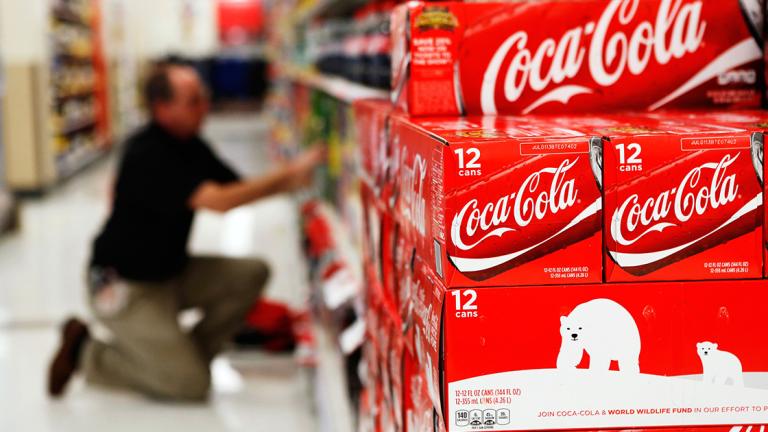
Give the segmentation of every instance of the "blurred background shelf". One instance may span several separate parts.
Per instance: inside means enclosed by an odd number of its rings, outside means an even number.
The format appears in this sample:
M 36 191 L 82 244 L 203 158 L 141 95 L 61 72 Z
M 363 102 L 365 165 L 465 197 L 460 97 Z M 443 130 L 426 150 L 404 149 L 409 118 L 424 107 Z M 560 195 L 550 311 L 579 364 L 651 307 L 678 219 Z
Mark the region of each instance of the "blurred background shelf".
M 323 92 L 339 100 L 350 103 L 360 99 L 385 99 L 389 98 L 389 92 L 383 90 L 370 87 L 338 77 L 323 74 L 309 70 L 303 70 L 299 67 L 287 65 L 276 65 L 280 75 L 294 81 L 304 85 Z
M 105 151 L 88 147 L 78 147 L 59 157 L 57 164 L 58 177 L 61 181 L 65 181 L 88 167 L 107 155 Z
M 306 24 L 316 19 L 323 19 L 344 16 L 348 16 L 371 1 L 365 0 L 320 0 L 310 6 L 305 7 L 298 10 L 294 19 L 299 24 Z
M 49 0 L 43 8 L 40 0 L 13 2 L 13 18 L 8 14 L 0 14 L 0 28 L 4 29 L 3 38 L 26 41 L 13 47 L 3 60 L 3 69 L 7 83 L 6 96 L 3 101 L 3 118 L 7 127 L 3 130 L 6 162 L 5 180 L 8 188 L 20 193 L 41 193 L 65 180 L 85 167 L 106 150 L 104 143 L 112 142 L 110 97 L 105 86 L 109 81 L 104 39 L 113 39 L 114 35 L 105 36 L 102 32 L 101 6 L 115 3 L 98 0 Z M 6 0 L 1 4 L 4 9 L 10 8 L 10 3 Z
M 59 133 L 64 136 L 70 135 L 74 133 L 82 131 L 82 130 L 92 128 L 96 126 L 96 121 L 92 118 L 81 121 L 74 122 L 67 124 L 65 124 Z

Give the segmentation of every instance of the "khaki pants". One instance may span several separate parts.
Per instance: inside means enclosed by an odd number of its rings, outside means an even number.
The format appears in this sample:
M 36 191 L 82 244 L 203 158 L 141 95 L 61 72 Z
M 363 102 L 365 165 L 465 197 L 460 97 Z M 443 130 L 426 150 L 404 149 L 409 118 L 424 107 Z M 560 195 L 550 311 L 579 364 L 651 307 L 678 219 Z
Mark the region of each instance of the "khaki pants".
M 169 281 L 158 283 L 135 282 L 120 280 L 110 284 L 109 290 L 91 298 L 91 305 L 95 315 L 113 334 L 113 341 L 106 343 L 92 339 L 85 347 L 82 366 L 87 380 L 91 383 L 128 388 L 156 398 L 179 400 L 201 400 L 206 399 L 210 385 L 209 363 L 242 324 L 247 313 L 263 289 L 269 274 L 268 267 L 261 260 L 205 257 L 191 258 L 183 274 Z M 204 316 L 191 332 L 185 332 L 178 324 L 178 313 L 187 308 L 200 308 Z M 104 307 L 105 302 L 113 306 Z

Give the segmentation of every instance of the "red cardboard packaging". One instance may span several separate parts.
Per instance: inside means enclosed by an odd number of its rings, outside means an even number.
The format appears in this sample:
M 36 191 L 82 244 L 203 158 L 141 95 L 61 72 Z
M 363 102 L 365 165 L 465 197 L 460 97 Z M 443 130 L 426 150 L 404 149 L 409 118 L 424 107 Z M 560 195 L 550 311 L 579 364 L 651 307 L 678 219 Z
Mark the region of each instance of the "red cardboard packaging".
M 380 385 L 380 377 L 378 373 L 377 365 L 376 361 L 378 349 L 369 335 L 363 346 L 363 358 L 365 370 L 365 375 L 364 386 L 360 396 L 358 416 L 358 431 L 372 432 L 377 431 L 379 405 L 381 404 Z
M 768 293 L 765 280 L 729 282 L 726 287 L 722 281 L 573 285 L 564 286 L 439 290 L 440 282 L 434 277 L 420 308 L 429 333 L 416 342 L 426 353 L 426 374 L 437 397 L 448 431 L 491 430 L 495 431 L 673 427 L 694 428 L 701 426 L 727 426 L 700 430 L 724 432 L 733 430 L 730 425 L 766 424 L 768 415 L 768 334 L 763 330 Z M 436 354 L 431 341 L 440 341 L 442 348 Z M 435 305 L 442 303 L 441 312 L 435 312 Z
M 375 99 L 377 100 L 356 100 L 353 105 L 358 146 L 360 150 L 360 165 L 362 169 L 360 174 L 365 182 L 370 185 L 379 197 L 380 188 L 385 182 L 389 165 L 389 133 L 388 118 L 393 108 L 391 102 Z
M 445 426 L 445 422 L 443 416 L 441 386 L 441 367 L 442 337 L 441 324 L 443 319 L 442 312 L 444 289 L 442 284 L 434 278 L 427 266 L 420 259 L 416 257 L 412 291 L 413 301 L 413 340 L 416 368 L 416 374 L 411 376 L 411 396 L 414 400 L 415 409 L 413 421 L 416 425 L 431 425 L 435 423 Z M 417 428 L 412 430 L 421 431 L 425 429 Z
M 402 370 L 403 344 L 399 326 L 399 317 L 396 317 L 391 309 L 381 310 L 378 333 L 379 339 L 382 343 L 378 346 L 381 350 L 378 357 L 383 395 L 381 410 L 382 415 L 381 419 L 382 431 L 397 431 L 402 430 L 403 411 L 402 406 L 403 401 Z
M 763 205 L 762 164 L 753 165 L 753 148 L 762 147 L 762 134 L 735 127 L 688 119 L 684 120 L 676 115 L 653 115 L 649 116 L 612 116 L 603 118 L 604 126 L 593 129 L 605 136 L 603 159 L 604 166 L 605 244 L 605 281 L 732 279 L 759 278 L 763 273 Z M 563 119 L 574 124 L 580 119 Z
M 372 277 L 376 280 L 377 284 L 383 288 L 383 275 L 382 250 L 384 226 L 387 213 L 379 199 L 375 195 L 373 189 L 366 183 L 361 183 L 360 187 L 363 215 L 363 228 L 364 234 L 362 238 L 363 261 L 373 269 Z
M 387 355 L 390 383 L 390 389 L 394 423 L 396 432 L 404 430 L 404 394 L 405 390 L 404 373 L 404 365 L 406 354 L 405 344 L 397 320 L 392 320 L 392 335 L 390 341 L 390 346 Z
M 375 423 L 372 398 L 373 391 L 371 390 L 372 385 L 363 388 L 360 395 L 357 406 L 357 432 L 375 432 Z
M 432 431 L 434 407 L 429 399 L 421 370 L 413 355 L 406 355 L 404 359 L 404 403 L 403 407 L 404 417 L 404 430 L 407 432 L 413 432 Z
M 397 275 L 395 271 L 395 259 L 397 243 L 399 235 L 400 227 L 395 221 L 393 214 L 390 211 L 382 215 L 381 222 L 381 247 L 379 252 L 380 256 L 382 278 L 385 295 L 392 306 L 393 312 L 397 313 L 399 304 L 398 295 L 398 285 L 396 279 Z
M 363 205 L 363 227 L 365 235 L 363 237 L 363 259 L 372 269 L 372 277 L 376 279 L 377 283 L 381 288 L 386 301 L 394 311 L 398 311 L 398 285 L 396 281 L 395 262 L 400 229 L 394 218 L 392 213 L 384 208 L 384 204 L 374 196 L 374 191 L 364 182 L 360 186 Z
M 529 0 L 504 3 L 408 2 L 396 8 L 392 22 L 392 58 L 394 98 L 400 107 L 414 115 L 513 114 L 612 111 L 632 109 L 649 110 L 698 106 L 757 108 L 761 100 L 760 82 L 763 74 L 762 28 L 763 12 L 754 0 L 618 0 L 614 1 L 594 0 Z
M 601 282 L 601 268 L 602 206 L 599 171 L 590 157 L 599 155 L 591 147 L 602 142 L 584 133 L 563 127 L 552 118 L 486 117 L 416 119 L 394 115 L 392 124 L 393 154 L 397 156 L 399 173 L 394 186 L 396 218 L 404 235 L 413 241 L 417 256 L 422 257 L 447 286 L 453 287 L 580 283 Z
M 679 116 L 687 121 L 692 121 L 698 124 L 716 124 L 746 129 L 752 132 L 751 160 L 758 174 L 758 178 L 765 191 L 765 186 L 764 174 L 765 170 L 764 149 L 764 134 L 768 129 L 768 111 L 762 110 L 753 110 L 749 111 L 705 111 L 683 112 L 665 113 L 664 116 Z M 765 264 L 768 260 L 768 215 L 764 210 L 763 236 L 764 234 L 763 248 L 764 258 L 763 275 L 768 277 L 768 265 Z

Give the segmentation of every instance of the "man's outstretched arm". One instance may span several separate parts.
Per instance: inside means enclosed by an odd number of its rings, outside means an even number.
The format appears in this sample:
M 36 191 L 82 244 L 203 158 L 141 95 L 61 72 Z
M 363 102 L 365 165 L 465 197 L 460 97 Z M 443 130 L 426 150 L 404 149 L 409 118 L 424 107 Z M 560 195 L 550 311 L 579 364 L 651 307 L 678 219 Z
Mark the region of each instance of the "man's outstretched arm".
M 324 151 L 320 148 L 315 148 L 302 154 L 287 164 L 263 176 L 225 184 L 212 181 L 203 182 L 195 191 L 190 198 L 189 204 L 192 209 L 206 209 L 221 212 L 225 212 L 234 208 L 271 195 L 291 191 L 311 183 L 313 170 L 324 158 Z

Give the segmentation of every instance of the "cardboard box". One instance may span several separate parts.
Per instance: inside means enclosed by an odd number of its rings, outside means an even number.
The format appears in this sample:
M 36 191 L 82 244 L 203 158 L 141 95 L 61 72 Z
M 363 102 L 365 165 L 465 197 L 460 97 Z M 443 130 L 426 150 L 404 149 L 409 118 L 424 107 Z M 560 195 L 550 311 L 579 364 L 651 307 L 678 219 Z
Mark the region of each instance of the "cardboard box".
M 393 153 L 397 155 L 400 175 L 395 178 L 395 215 L 404 235 L 413 241 L 417 253 L 449 287 L 496 286 L 601 282 L 602 278 L 602 200 L 599 186 L 601 173 L 593 168 L 591 148 L 596 141 L 586 133 L 564 127 L 554 118 L 528 117 L 484 117 L 415 119 L 400 115 L 392 118 Z
M 705 111 L 664 113 L 665 116 L 680 116 L 686 120 L 702 124 L 715 124 L 746 129 L 752 133 L 751 159 L 758 175 L 759 180 L 765 191 L 765 182 L 764 133 L 768 131 L 768 111 L 762 110 L 749 110 L 747 111 Z M 764 258 L 763 275 L 768 277 L 768 266 L 764 263 L 768 262 L 768 217 L 768 213 L 764 212 L 763 232 L 764 236 L 763 247 Z
M 605 241 L 606 257 L 604 264 L 606 282 L 621 282 L 647 280 L 692 280 L 760 278 L 763 273 L 763 203 L 762 166 L 753 164 L 752 148 L 762 141 L 762 135 L 733 126 L 672 115 L 618 115 L 602 117 L 602 126 L 589 129 L 605 137 L 603 157 L 604 169 Z M 581 119 L 565 118 L 578 126 Z
M 419 376 L 413 378 L 418 380 L 423 387 L 415 397 L 429 400 L 439 424 L 445 425 L 443 414 L 441 366 L 443 347 L 442 332 L 444 287 L 432 274 L 427 265 L 417 258 L 414 275 L 413 296 L 414 305 L 413 310 L 413 339 L 415 358 Z M 427 413 L 421 412 L 422 417 Z
M 353 107 L 358 146 L 360 150 L 360 174 L 365 182 L 375 190 L 377 198 L 381 196 L 380 188 L 385 182 L 388 175 L 390 152 L 388 147 L 389 139 L 389 116 L 393 109 L 392 104 L 388 101 L 375 99 L 377 100 L 358 100 L 353 103 Z
M 762 25 L 764 13 L 754 0 L 683 1 L 655 0 L 608 2 L 601 0 L 530 0 L 504 3 L 408 2 L 396 8 L 392 22 L 392 57 L 394 98 L 400 107 L 413 115 L 506 114 L 604 112 L 623 110 L 652 110 L 689 107 L 759 108 L 762 91 L 759 84 L 763 76 Z
M 377 430 L 379 405 L 380 407 L 382 397 L 381 392 L 380 377 L 376 362 L 378 350 L 373 339 L 369 335 L 363 346 L 363 360 L 364 385 L 360 395 L 358 414 L 358 431 L 373 432 Z
M 735 425 L 765 424 L 768 420 L 768 333 L 764 331 L 768 292 L 765 280 L 609 284 L 533 287 L 438 290 L 439 280 L 433 276 L 417 315 L 423 315 L 429 334 L 417 342 L 427 354 L 427 377 L 437 384 L 438 398 L 449 431 L 493 430 L 497 431 L 626 428 L 725 426 L 708 430 L 725 432 Z M 430 341 L 443 341 L 436 364 L 434 346 Z M 440 312 L 435 312 L 436 303 L 441 305 Z
M 409 432 L 413 432 L 432 431 L 434 408 L 428 395 L 426 386 L 420 366 L 413 355 L 406 355 L 404 362 L 404 402 L 403 409 L 404 431 Z

